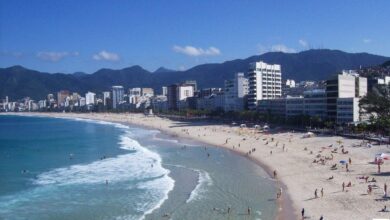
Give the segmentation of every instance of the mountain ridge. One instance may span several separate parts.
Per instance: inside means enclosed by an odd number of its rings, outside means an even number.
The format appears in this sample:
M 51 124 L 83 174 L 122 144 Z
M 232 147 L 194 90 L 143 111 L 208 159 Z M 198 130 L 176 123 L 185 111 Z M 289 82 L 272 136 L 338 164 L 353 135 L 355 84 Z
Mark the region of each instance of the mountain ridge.
M 60 90 L 65 89 L 83 94 L 88 91 L 100 92 L 110 90 L 111 85 L 122 85 L 126 88 L 135 87 L 151 87 L 159 91 L 161 86 L 184 81 L 185 80 L 196 80 L 198 83 L 198 88 L 217 87 L 223 87 L 224 81 L 226 79 L 232 78 L 236 72 L 246 72 L 248 68 L 249 63 L 261 60 L 271 64 L 281 64 L 282 68 L 283 79 L 307 80 L 322 80 L 327 79 L 330 75 L 345 69 L 356 69 L 360 67 L 379 65 L 390 59 L 389 57 L 364 53 L 348 53 L 340 50 L 319 49 L 303 51 L 298 53 L 268 52 L 261 55 L 256 55 L 241 59 L 236 59 L 227 61 L 220 63 L 211 63 L 198 65 L 184 71 L 176 71 L 167 69 L 162 67 L 153 72 L 151 72 L 138 65 L 128 67 L 120 69 L 114 69 L 102 68 L 90 74 L 86 73 L 78 74 L 50 73 L 42 72 L 31 70 L 19 65 L 12 66 L 7 68 L 0 68 L 0 98 L 7 95 L 12 99 L 22 98 L 26 96 L 30 96 L 34 99 L 42 99 L 49 93 L 55 93 Z M 162 68 L 162 72 L 156 71 Z

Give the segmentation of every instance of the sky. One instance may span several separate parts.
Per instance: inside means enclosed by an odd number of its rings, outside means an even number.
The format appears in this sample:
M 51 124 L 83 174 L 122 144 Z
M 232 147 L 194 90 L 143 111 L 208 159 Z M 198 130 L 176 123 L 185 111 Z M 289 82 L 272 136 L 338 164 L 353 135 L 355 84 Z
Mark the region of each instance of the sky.
M 390 57 L 390 0 L 329 0 L 325 1 L 319 0 L 272 0 L 268 1 L 238 0 L 234 1 L 224 0 L 127 0 L 0 0 L 0 68 L 18 65 L 41 71 L 53 73 L 59 72 L 66 73 L 81 72 L 92 73 L 102 68 L 120 69 L 135 65 L 139 65 L 151 72 L 162 66 L 174 70 L 184 70 L 200 64 L 222 62 L 234 59 L 241 59 L 271 51 L 279 51 L 293 53 L 305 50 L 322 48 L 337 49 L 349 52 L 366 52 Z

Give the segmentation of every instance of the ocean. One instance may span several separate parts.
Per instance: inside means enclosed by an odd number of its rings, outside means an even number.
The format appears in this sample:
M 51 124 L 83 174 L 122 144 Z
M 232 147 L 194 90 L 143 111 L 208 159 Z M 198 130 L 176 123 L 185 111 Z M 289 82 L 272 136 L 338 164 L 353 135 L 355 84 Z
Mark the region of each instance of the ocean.
M 32 220 L 70 219 L 74 220 L 103 219 L 268 219 L 276 219 L 277 205 L 275 199 L 276 189 L 275 184 L 260 167 L 246 158 L 235 154 L 228 150 L 166 135 L 158 131 L 130 125 L 82 119 L 73 119 L 0 115 L 0 219 L 9 220 L 27 219 Z M 249 207 L 252 214 L 246 214 Z

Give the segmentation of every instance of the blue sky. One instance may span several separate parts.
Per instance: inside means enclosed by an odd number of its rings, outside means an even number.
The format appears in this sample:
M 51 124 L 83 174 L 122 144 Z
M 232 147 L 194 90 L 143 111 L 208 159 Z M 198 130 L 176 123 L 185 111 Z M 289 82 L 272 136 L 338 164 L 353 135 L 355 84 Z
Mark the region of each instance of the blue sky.
M 0 67 L 19 65 L 42 71 L 70 73 L 80 71 L 91 73 L 101 68 L 119 69 L 139 64 L 146 69 L 152 71 L 161 66 L 172 69 L 186 69 L 199 64 L 217 62 L 246 57 L 271 51 L 297 52 L 312 48 L 325 48 L 338 49 L 350 52 L 367 52 L 381 55 L 390 56 L 390 1 L 384 0 L 371 1 L 345 0 L 270 1 L 257 1 L 241 0 L 233 1 L 201 0 L 171 1 L 163 0 L 159 1 L 85 0 L 0 0 Z

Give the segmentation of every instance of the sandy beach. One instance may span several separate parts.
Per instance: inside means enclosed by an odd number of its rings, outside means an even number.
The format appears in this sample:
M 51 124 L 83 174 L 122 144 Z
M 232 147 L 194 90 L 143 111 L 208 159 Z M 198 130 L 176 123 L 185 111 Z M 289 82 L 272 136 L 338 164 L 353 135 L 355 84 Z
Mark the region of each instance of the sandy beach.
M 283 132 L 272 134 L 266 134 L 250 128 L 231 127 L 227 125 L 215 125 L 202 122 L 180 122 L 157 117 L 148 117 L 141 114 L 131 114 L 87 113 L 83 114 L 63 113 L 33 113 L 33 115 L 41 115 L 55 117 L 84 118 L 134 124 L 160 130 L 171 135 L 186 138 L 194 139 L 214 146 L 227 148 L 245 156 L 262 166 L 273 176 L 276 170 L 276 187 L 282 187 L 278 219 L 301 219 L 301 209 L 305 208 L 305 219 L 320 219 L 321 215 L 326 219 L 336 220 L 341 219 L 367 220 L 372 219 L 390 219 L 390 212 L 380 212 L 385 205 L 390 209 L 390 197 L 384 197 L 384 183 L 390 184 L 390 164 L 387 160 L 379 167 L 382 172 L 378 173 L 378 166 L 373 161 L 377 153 L 389 153 L 390 149 L 386 145 L 369 147 L 361 145 L 362 141 L 334 136 L 317 136 L 303 139 L 304 133 Z M 348 171 L 345 165 L 341 164 L 340 160 L 345 160 L 348 164 Z M 372 192 L 368 192 L 369 184 Z M 314 193 L 317 189 L 317 199 Z M 367 181 L 361 177 L 368 177 Z M 374 178 L 377 182 L 370 182 Z M 335 163 L 336 167 L 332 168 Z

